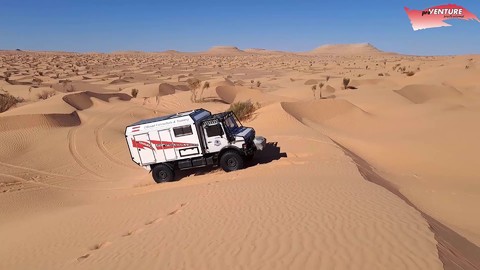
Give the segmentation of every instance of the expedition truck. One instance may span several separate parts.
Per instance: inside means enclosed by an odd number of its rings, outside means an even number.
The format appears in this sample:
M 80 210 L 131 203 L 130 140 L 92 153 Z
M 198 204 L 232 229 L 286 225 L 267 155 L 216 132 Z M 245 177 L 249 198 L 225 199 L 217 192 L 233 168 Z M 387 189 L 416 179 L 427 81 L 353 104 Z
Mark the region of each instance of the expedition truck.
M 244 127 L 232 111 L 214 114 L 204 109 L 189 111 L 140 121 L 126 127 L 125 135 L 131 157 L 136 164 L 152 172 L 153 179 L 158 183 L 175 180 L 175 171 L 214 165 L 218 165 L 227 172 L 243 169 L 245 161 L 253 158 L 255 151 L 264 149 L 267 140 L 260 136 L 255 136 L 255 129 L 248 127 Z

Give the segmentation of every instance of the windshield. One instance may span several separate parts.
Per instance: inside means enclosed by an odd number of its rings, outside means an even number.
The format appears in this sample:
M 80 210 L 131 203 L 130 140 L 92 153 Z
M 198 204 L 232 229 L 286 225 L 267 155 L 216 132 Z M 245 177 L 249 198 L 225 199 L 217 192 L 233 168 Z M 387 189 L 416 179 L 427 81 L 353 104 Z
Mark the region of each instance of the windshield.
M 230 116 L 225 119 L 225 124 L 229 130 L 234 130 L 238 128 L 239 126 L 237 122 L 233 116 Z

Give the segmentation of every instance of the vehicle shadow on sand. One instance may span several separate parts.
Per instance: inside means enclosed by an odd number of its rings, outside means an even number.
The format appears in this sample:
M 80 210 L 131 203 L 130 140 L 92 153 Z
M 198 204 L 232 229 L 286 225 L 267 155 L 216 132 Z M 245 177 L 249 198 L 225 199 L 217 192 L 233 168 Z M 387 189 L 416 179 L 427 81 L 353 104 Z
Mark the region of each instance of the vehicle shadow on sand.
M 280 147 L 278 146 L 278 142 L 271 142 L 267 143 L 263 150 L 256 152 L 252 160 L 245 162 L 245 169 L 262 164 L 266 164 L 279 159 L 288 157 L 286 153 L 281 151 Z M 179 181 L 183 178 L 190 176 L 195 176 L 211 174 L 223 171 L 219 166 L 213 166 L 209 166 L 200 168 L 196 168 L 183 171 L 177 171 L 175 181 Z
M 263 150 L 259 151 L 256 152 L 254 157 L 251 161 L 247 161 L 245 165 L 246 165 L 246 168 L 253 166 L 257 166 L 256 165 L 269 163 L 276 160 L 277 160 L 288 157 L 286 153 L 281 151 L 280 147 L 278 146 L 278 142 L 269 142 L 271 143 L 267 143 Z

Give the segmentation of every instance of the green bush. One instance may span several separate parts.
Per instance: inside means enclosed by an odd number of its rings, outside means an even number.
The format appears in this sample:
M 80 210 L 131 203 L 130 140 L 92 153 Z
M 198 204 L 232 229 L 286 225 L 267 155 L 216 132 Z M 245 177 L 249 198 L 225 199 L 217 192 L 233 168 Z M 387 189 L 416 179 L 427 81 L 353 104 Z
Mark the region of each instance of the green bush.
M 230 105 L 229 111 L 233 111 L 236 116 L 237 116 L 239 120 L 244 120 L 250 118 L 255 111 L 260 108 L 260 104 L 258 103 L 255 104 L 248 100 L 249 101 L 237 102 Z

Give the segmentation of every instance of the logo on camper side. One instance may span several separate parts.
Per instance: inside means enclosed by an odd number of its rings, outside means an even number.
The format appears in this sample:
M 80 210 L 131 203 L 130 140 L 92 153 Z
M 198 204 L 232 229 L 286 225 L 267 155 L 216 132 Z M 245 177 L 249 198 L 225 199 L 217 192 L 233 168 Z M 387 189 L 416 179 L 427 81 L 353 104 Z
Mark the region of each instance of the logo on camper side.
M 452 26 L 444 21 L 454 19 L 467 20 L 465 21 L 474 20 L 480 23 L 480 20 L 472 13 L 463 7 L 455 4 L 445 4 L 431 7 L 423 10 L 413 10 L 406 7 L 404 8 L 410 20 L 412 27 L 414 31 L 426 29 L 431 28 L 443 27 Z

